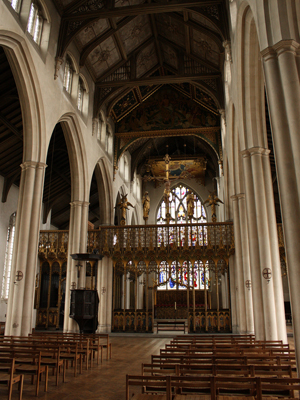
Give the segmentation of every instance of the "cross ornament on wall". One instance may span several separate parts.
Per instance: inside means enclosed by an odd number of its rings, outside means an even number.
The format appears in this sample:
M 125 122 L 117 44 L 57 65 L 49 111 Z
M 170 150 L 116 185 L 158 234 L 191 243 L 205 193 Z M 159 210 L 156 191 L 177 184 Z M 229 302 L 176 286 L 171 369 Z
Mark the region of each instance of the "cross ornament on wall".
M 264 268 L 262 272 L 262 274 L 264 278 L 265 279 L 266 279 L 268 283 L 270 282 L 272 275 L 272 270 L 269 268 Z

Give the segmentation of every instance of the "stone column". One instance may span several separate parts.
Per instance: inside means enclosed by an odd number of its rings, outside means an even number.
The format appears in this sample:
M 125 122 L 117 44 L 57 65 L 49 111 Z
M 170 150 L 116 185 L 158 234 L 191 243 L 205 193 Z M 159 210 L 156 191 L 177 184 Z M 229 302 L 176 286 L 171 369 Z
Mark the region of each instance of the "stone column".
M 251 290 L 253 294 L 252 298 L 253 300 L 254 326 L 256 339 L 260 340 L 264 340 L 265 336 L 265 327 L 263 314 L 262 285 L 262 279 L 259 260 L 259 254 L 258 250 L 259 246 L 259 241 L 256 220 L 256 212 L 254 196 L 253 176 L 252 175 L 250 154 L 246 151 L 242 152 L 243 158 L 245 182 L 246 210 L 247 214 L 249 247 L 251 267 Z
M 231 317 L 232 333 L 237 334 L 238 332 L 237 325 L 237 298 L 236 293 L 235 272 L 235 257 L 231 256 L 229 260 L 229 270 L 230 282 L 229 280 L 230 288 L 230 298 L 231 302 L 230 306 L 231 310 Z
M 34 295 L 35 277 L 37 262 L 38 245 L 41 209 L 44 177 L 46 164 L 30 161 L 22 163 L 21 181 L 18 202 L 14 252 L 11 274 L 11 281 L 6 326 L 5 335 L 28 335 L 32 329 L 32 322 Z M 23 279 L 14 284 L 17 271 L 20 271 L 23 275 Z
M 300 185 L 300 159 L 299 155 L 300 143 L 299 133 L 300 119 L 300 96 L 299 79 L 300 71 L 299 54 L 300 44 L 290 40 L 280 42 L 271 48 L 265 49 L 262 53 L 270 118 L 272 129 L 273 144 L 276 162 L 285 245 L 285 249 L 288 268 L 288 274 L 296 354 L 298 372 L 300 365 L 300 316 L 298 309 L 300 298 L 299 290 L 300 284 L 300 271 L 299 267 L 300 253 L 299 239 L 300 235 Z
M 251 288 L 246 288 L 246 281 L 251 281 L 250 261 L 249 250 L 249 243 L 248 228 L 247 224 L 246 215 L 245 194 L 238 194 L 237 196 L 238 200 L 239 214 L 240 232 L 241 236 L 242 256 L 243 270 L 243 285 L 245 292 L 246 317 L 247 327 L 247 334 L 254 334 L 254 320 L 253 309 L 252 292 Z
M 112 304 L 112 271 L 113 267 L 112 260 L 104 256 L 103 260 L 98 263 L 98 283 L 99 303 L 98 322 L 97 333 L 111 332 L 111 326 Z
M 81 222 L 80 239 L 80 243 L 79 252 L 82 253 L 86 253 L 87 249 L 87 241 L 88 223 L 89 203 L 87 202 L 82 202 L 82 211 Z M 78 283 L 78 287 L 81 288 L 86 288 L 86 262 L 83 262 L 83 265 L 80 272 L 80 275 Z
M 240 334 L 245 334 L 247 331 L 246 315 L 245 294 L 245 288 L 243 276 L 243 266 L 242 251 L 241 234 L 239 222 L 240 216 L 239 217 L 238 200 L 238 196 L 230 196 L 233 201 L 233 215 L 234 225 L 235 247 L 235 281 L 237 300 L 237 319 L 238 329 Z
M 74 201 L 70 203 L 70 214 L 69 233 L 68 256 L 67 264 L 66 285 L 65 303 L 64 316 L 64 332 L 70 332 L 78 330 L 78 325 L 73 319 L 69 318 L 70 310 L 70 299 L 72 284 L 77 290 L 78 286 L 77 269 L 75 266 L 77 262 L 70 257 L 71 254 L 78 253 L 80 252 L 80 247 L 81 229 L 82 205 L 85 203 L 81 201 Z
M 279 249 L 278 234 L 277 223 L 276 218 L 274 197 L 270 164 L 269 155 L 270 151 L 266 151 L 262 157 L 264 176 L 266 195 L 266 199 L 268 206 L 267 210 L 268 214 L 268 219 L 270 238 L 272 265 L 272 281 L 274 289 L 276 314 L 277 326 L 278 339 L 284 341 L 282 342 L 287 343 L 287 337 L 285 316 L 284 301 L 283 286 L 281 272 L 281 265 Z
M 260 271 L 262 275 L 265 269 L 273 270 L 271 251 L 277 251 L 271 248 L 271 244 L 268 217 L 268 208 L 272 208 L 272 204 L 267 204 L 266 192 L 265 189 L 266 183 L 264 178 L 263 157 L 268 150 L 259 147 L 255 147 L 247 150 L 250 157 L 254 192 L 255 212 L 257 230 L 259 259 Z M 277 327 L 277 323 L 274 292 L 273 283 L 269 283 L 268 279 L 261 279 L 261 285 L 263 304 L 263 311 L 265 326 L 265 340 L 278 340 Z M 273 206 L 273 211 L 275 214 L 275 210 Z

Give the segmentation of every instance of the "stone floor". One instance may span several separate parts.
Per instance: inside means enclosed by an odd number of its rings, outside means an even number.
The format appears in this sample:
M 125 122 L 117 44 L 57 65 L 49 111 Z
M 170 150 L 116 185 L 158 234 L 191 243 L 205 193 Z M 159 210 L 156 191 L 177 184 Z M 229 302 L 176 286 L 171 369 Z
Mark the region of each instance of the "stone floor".
M 166 337 L 166 335 L 121 335 L 111 335 L 112 348 L 113 352 L 112 359 L 108 361 L 103 360 L 103 364 L 98 366 L 94 363 L 92 369 L 87 371 L 85 370 L 75 378 L 74 377 L 71 369 L 67 370 L 66 379 L 66 383 L 62 383 L 62 377 L 57 388 L 55 385 L 54 377 L 49 373 L 49 385 L 48 392 L 44 394 L 43 387 L 43 381 L 41 386 L 39 396 L 36 397 L 34 393 L 35 386 L 29 384 L 31 378 L 25 377 L 27 383 L 24 385 L 23 396 L 23 400 L 32 400 L 37 398 L 42 400 L 125 400 L 125 386 L 126 374 L 140 374 L 141 368 L 141 364 L 150 362 L 151 354 L 159 354 L 159 350 L 165 346 L 165 344 L 170 342 L 172 336 Z M 294 348 L 294 344 L 291 327 L 288 325 L 288 339 L 292 348 Z M 7 391 L 1 387 L 0 390 L 0 400 L 7 398 Z M 18 390 L 14 387 L 12 399 L 14 400 L 18 399 Z

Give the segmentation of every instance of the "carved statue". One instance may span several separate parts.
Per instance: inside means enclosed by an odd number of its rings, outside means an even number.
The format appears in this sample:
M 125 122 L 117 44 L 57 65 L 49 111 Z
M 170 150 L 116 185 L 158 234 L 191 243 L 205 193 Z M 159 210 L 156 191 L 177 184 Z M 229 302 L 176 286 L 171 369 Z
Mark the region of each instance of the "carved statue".
M 189 190 L 186 198 L 187 204 L 187 212 L 188 218 L 192 219 L 194 214 L 194 194 L 191 192 Z
M 216 203 L 220 203 L 224 204 L 217 196 L 215 191 L 211 193 L 210 192 L 208 199 L 205 200 L 203 204 L 209 203 L 207 205 L 211 207 L 212 219 L 213 222 L 216 222 L 216 211 L 215 207 L 216 205 L 218 206 L 220 205 Z
M 130 209 L 128 208 L 133 206 L 127 199 L 127 193 L 126 195 L 122 195 L 121 202 L 117 204 L 115 208 L 118 207 L 122 210 L 122 212 L 121 225 L 125 225 L 126 221 L 126 210 Z
M 148 219 L 150 208 L 150 198 L 148 192 L 149 191 L 146 191 L 143 196 L 143 217 L 145 221 Z

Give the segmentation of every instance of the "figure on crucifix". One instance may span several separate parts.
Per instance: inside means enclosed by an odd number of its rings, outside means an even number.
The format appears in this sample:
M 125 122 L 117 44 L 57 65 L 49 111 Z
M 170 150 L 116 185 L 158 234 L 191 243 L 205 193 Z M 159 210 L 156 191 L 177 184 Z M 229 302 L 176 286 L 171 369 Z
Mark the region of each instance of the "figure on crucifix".
M 217 196 L 215 191 L 210 193 L 208 199 L 205 200 L 203 204 L 209 203 L 207 205 L 211 207 L 212 219 L 213 222 L 216 222 L 217 218 L 216 217 L 216 210 L 215 206 L 217 205 L 218 206 L 220 205 L 216 203 L 220 203 L 224 204 Z

